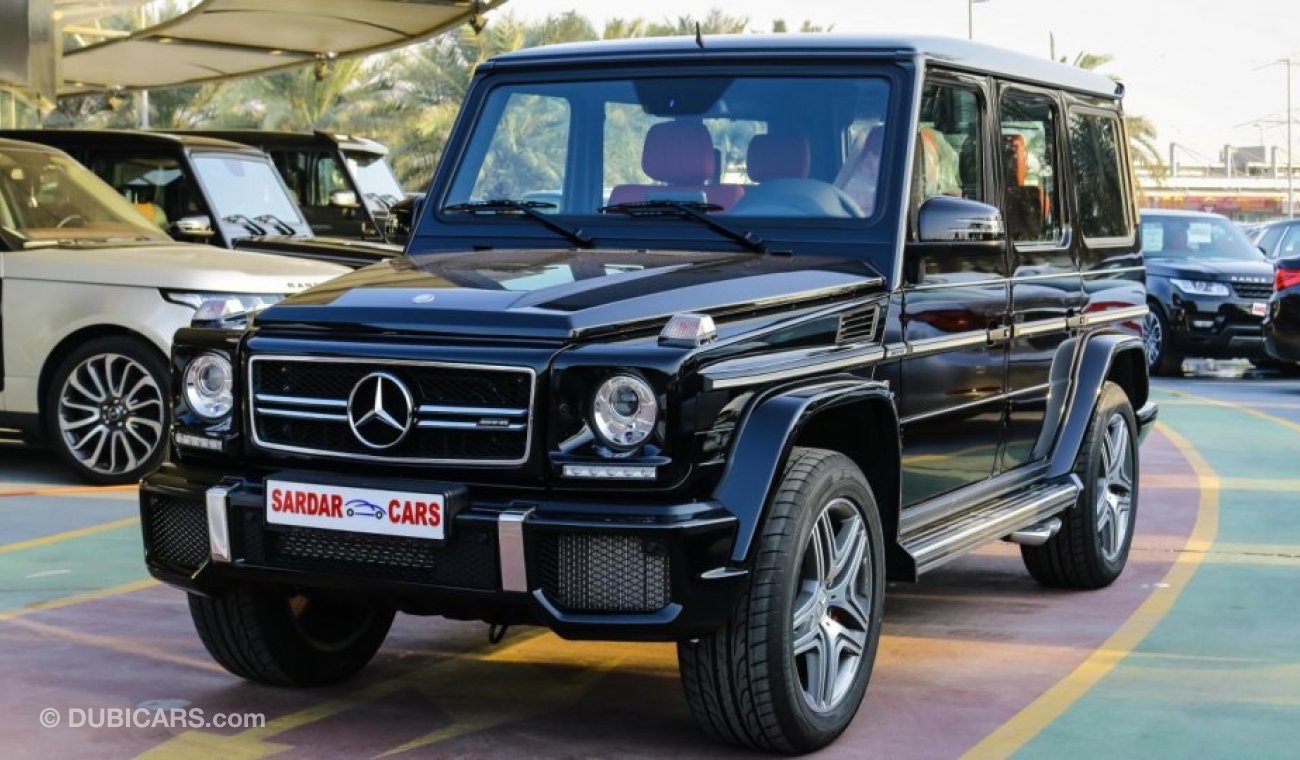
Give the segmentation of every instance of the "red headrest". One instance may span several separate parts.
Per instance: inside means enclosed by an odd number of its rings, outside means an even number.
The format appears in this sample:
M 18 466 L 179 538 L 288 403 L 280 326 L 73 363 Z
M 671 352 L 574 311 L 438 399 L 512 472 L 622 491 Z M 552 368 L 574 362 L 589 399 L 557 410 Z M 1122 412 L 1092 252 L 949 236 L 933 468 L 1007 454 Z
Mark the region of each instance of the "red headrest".
M 647 133 L 642 156 L 642 168 L 648 176 L 659 182 L 682 185 L 702 185 L 712 178 L 715 170 L 715 159 L 711 135 L 701 122 L 672 121 L 654 124 Z
M 810 170 L 810 148 L 808 140 L 802 137 L 761 134 L 753 137 L 749 143 L 747 159 L 747 173 L 752 181 L 761 182 L 777 179 L 798 178 L 808 178 Z
M 1024 186 L 1026 182 L 1028 173 L 1028 164 L 1025 137 L 1019 134 L 1003 135 L 1004 145 L 1004 158 L 1006 163 L 1008 175 L 1006 179 L 1008 185 Z

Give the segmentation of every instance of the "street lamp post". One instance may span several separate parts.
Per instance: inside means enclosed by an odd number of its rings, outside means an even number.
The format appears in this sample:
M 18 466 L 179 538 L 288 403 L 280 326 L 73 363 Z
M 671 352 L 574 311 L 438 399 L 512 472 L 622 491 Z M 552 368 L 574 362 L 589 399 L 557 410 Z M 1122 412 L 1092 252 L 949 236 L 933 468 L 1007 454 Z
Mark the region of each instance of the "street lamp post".
M 968 39 L 973 40 L 973 6 L 978 3 L 982 3 L 989 2 L 989 0 L 968 0 Z

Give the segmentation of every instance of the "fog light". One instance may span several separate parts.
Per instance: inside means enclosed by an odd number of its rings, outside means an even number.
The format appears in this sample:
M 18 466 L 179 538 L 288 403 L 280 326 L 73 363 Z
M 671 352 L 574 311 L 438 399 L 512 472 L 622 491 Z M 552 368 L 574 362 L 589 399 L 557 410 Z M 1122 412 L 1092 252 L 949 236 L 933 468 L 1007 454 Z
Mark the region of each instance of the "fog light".
M 610 465 L 597 464 L 585 465 L 566 464 L 563 468 L 563 477 L 587 479 L 630 480 L 653 480 L 656 476 L 656 466 Z
M 219 439 L 215 439 L 186 433 L 176 433 L 174 438 L 177 445 L 192 448 L 220 452 L 223 447 L 223 441 Z

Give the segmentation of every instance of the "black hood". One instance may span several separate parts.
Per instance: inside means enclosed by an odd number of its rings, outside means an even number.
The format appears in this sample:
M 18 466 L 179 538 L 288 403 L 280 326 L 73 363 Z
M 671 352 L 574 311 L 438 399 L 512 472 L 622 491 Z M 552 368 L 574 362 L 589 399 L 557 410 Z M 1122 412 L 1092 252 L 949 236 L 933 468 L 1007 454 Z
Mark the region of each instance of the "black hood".
M 410 333 L 473 335 L 565 340 L 593 334 L 645 328 L 678 312 L 708 312 L 717 319 L 779 305 L 783 307 L 879 289 L 884 281 L 864 262 L 855 259 L 685 252 L 506 250 L 402 257 L 365 268 L 289 298 L 257 315 L 256 323 L 262 328 L 313 326 Z
M 1144 261 L 1147 274 L 1167 277 L 1222 281 L 1230 281 L 1238 277 L 1265 277 L 1271 281 L 1273 273 L 1273 266 L 1261 256 L 1258 260 L 1221 258 L 1182 259 L 1148 257 Z

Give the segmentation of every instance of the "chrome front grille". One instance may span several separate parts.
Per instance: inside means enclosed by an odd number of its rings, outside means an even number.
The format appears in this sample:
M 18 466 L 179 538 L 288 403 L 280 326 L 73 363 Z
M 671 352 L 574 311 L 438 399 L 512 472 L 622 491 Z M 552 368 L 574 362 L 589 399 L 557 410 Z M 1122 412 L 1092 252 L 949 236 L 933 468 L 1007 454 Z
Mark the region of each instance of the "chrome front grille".
M 1231 283 L 1233 289 L 1238 297 L 1245 299 L 1258 300 L 1267 300 L 1271 297 L 1273 290 L 1273 284 L 1271 278 L 1232 278 Z
M 250 359 L 248 381 L 253 442 L 265 450 L 339 458 L 404 463 L 445 464 L 519 464 L 528 460 L 535 375 L 530 368 L 441 362 L 256 355 Z M 349 400 L 363 379 L 379 372 L 398 381 L 410 395 L 409 428 L 399 442 L 381 450 L 361 439 L 349 418 Z

